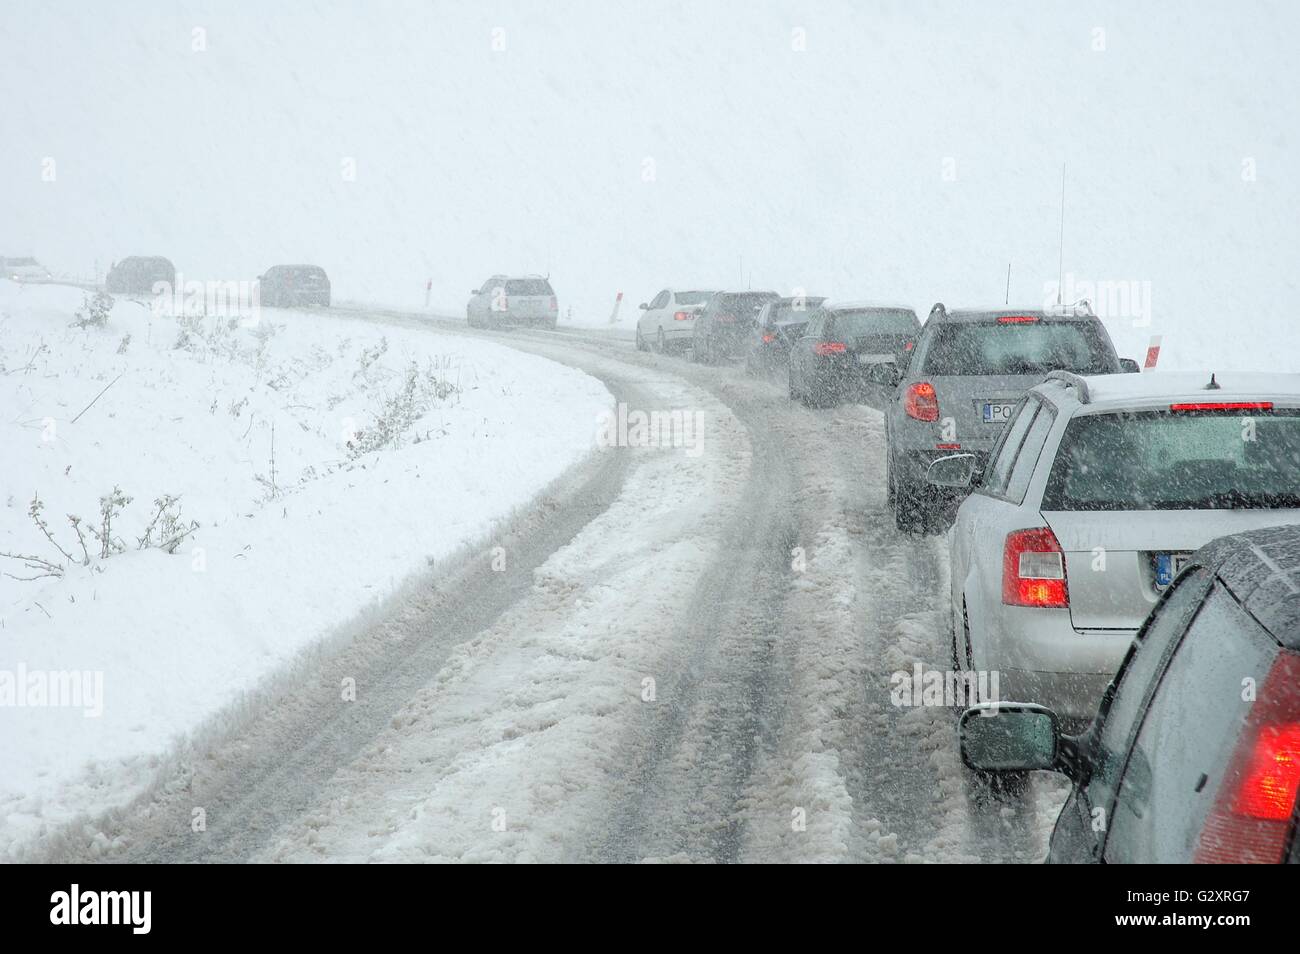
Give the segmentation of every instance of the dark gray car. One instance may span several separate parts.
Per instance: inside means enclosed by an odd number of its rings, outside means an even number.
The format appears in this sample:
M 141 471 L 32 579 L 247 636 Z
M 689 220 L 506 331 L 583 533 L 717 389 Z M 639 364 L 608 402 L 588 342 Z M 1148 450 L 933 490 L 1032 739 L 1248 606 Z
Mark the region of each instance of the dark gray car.
M 693 325 L 692 360 L 701 363 L 712 364 L 742 356 L 749 336 L 755 325 L 758 314 L 764 304 L 779 297 L 775 292 L 720 292 L 714 295 L 696 318 Z
M 1121 361 L 1105 328 L 1085 304 L 1056 310 L 995 309 L 991 310 L 948 310 L 941 302 L 933 307 L 917 344 L 900 368 L 898 388 L 886 408 L 888 498 L 900 530 L 911 530 L 929 525 L 937 512 L 952 509 L 962 496 L 952 491 L 945 497 L 927 483 L 926 472 L 934 459 L 956 453 L 971 453 L 982 468 L 1001 430 L 1024 393 L 1058 369 L 1084 374 L 1104 374 L 1138 370 L 1135 361 Z

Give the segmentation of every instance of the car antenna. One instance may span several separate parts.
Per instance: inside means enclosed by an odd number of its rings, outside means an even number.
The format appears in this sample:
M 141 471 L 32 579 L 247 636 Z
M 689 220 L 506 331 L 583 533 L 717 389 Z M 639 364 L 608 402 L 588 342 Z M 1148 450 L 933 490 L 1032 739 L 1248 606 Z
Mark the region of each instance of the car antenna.
M 1063 292 L 1063 254 L 1065 199 L 1066 169 L 1066 164 L 1063 160 L 1060 214 L 1060 231 L 1058 273 L 1058 306 L 1063 304 L 1062 298 Z
M 1206 390 L 1218 390 L 1222 388 L 1217 382 L 1215 374 L 1212 371 L 1210 382 L 1205 387 Z
M 1006 291 L 1004 302 L 1004 304 L 1009 305 L 1009 291 L 1011 271 L 1011 264 L 1009 261 L 1007 270 Z

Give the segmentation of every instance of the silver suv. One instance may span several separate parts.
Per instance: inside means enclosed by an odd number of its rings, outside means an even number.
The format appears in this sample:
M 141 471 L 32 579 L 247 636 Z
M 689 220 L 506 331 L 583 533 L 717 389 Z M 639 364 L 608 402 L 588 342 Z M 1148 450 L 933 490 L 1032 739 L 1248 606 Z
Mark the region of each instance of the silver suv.
M 914 350 L 901 356 L 898 389 L 885 408 L 888 498 L 900 530 L 926 528 L 938 511 L 952 508 L 961 495 L 939 493 L 926 485 L 926 469 L 936 458 L 960 452 L 973 454 L 981 466 L 1025 391 L 1042 381 L 1053 370 L 1067 370 L 1082 374 L 1103 374 L 1139 370 L 1135 361 L 1121 361 L 1106 330 L 1085 303 L 1056 310 L 948 310 L 941 302 L 933 307 Z
M 471 298 L 467 305 L 467 321 L 470 327 L 491 328 L 517 324 L 556 328 L 558 316 L 558 301 L 547 277 L 537 275 L 511 276 L 497 274 L 486 280 L 480 288 L 471 291 Z

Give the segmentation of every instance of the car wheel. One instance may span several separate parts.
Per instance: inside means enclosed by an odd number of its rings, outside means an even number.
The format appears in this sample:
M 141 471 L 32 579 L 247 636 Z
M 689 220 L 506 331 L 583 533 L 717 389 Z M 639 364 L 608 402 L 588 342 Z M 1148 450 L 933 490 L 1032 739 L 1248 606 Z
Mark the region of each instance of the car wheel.
M 799 399 L 799 394 L 795 385 L 794 373 L 792 365 L 788 369 L 788 393 L 789 399 L 793 401 Z
M 927 516 L 924 499 L 917 490 L 904 482 L 901 483 L 895 479 L 893 500 L 896 528 L 903 532 L 916 532 L 926 524 Z
M 668 349 L 666 339 L 662 328 L 658 330 L 657 341 L 657 346 L 658 352 L 662 355 L 668 355 Z
M 647 352 L 649 349 L 642 335 L 639 326 L 635 333 L 635 349 L 640 352 Z

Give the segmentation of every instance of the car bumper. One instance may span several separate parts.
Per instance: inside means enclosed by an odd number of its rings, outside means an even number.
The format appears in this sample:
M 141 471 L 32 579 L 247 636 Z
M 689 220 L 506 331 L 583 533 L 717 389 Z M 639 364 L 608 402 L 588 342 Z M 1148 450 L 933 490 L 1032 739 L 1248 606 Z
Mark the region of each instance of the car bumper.
M 1009 606 L 1001 605 L 996 626 L 999 635 L 988 667 L 999 675 L 998 697 L 1004 701 L 1036 702 L 1052 708 L 1062 717 L 1074 720 L 1090 719 L 1096 712 L 1102 693 L 1116 672 L 1136 634 L 1136 630 L 1096 631 L 1079 631 L 1070 624 L 1068 610 Z

